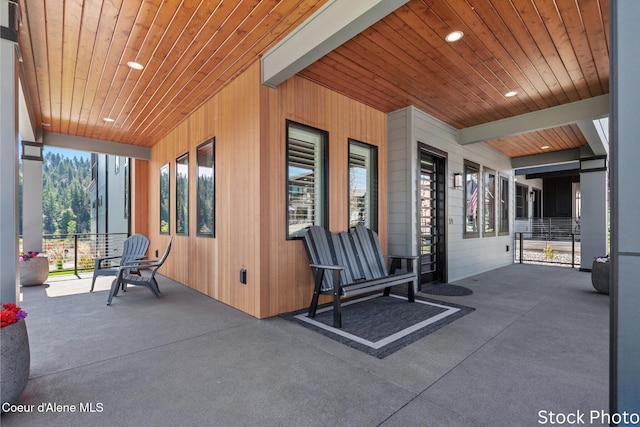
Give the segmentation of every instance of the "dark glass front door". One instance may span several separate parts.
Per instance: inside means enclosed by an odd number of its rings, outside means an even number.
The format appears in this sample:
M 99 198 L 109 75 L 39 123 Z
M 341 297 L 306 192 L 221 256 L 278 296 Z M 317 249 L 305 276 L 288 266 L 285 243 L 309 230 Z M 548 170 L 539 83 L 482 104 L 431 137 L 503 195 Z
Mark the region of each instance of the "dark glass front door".
M 423 284 L 445 282 L 446 261 L 444 208 L 445 204 L 445 159 L 421 148 L 420 153 L 420 195 L 419 206 L 420 218 L 419 243 L 420 265 L 420 289 Z

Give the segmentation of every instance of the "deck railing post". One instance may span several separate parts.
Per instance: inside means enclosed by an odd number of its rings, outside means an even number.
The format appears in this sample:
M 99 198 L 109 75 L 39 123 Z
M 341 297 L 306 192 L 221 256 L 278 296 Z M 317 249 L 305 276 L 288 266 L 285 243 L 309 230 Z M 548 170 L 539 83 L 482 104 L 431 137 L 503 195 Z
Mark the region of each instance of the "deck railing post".
M 572 250 L 571 263 L 571 267 L 574 268 L 575 264 L 575 234 L 573 233 L 571 234 L 572 238 Z
M 78 273 L 78 237 L 76 233 L 74 233 L 74 274 L 77 275 Z
M 521 231 L 519 234 L 519 252 L 520 264 L 524 263 L 523 262 L 523 234 Z

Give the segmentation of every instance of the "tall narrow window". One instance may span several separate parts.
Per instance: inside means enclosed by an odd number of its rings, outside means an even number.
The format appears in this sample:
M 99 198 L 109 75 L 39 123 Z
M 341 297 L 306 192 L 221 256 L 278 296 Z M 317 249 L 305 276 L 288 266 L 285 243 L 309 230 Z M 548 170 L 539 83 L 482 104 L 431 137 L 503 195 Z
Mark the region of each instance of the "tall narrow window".
M 484 235 L 495 235 L 496 217 L 496 177 L 495 172 L 485 169 L 483 178 L 484 194 L 483 205 L 484 203 L 484 225 L 483 229 Z
M 215 156 L 214 145 L 215 139 L 211 139 L 197 147 L 197 188 L 196 192 L 197 202 L 197 236 L 215 237 L 215 179 L 214 168 Z
M 516 196 L 515 205 L 515 215 L 516 219 L 528 219 L 527 198 L 528 191 L 528 187 L 520 184 L 516 184 L 516 191 L 515 198 Z
M 176 234 L 188 234 L 189 200 L 188 194 L 189 182 L 189 157 L 187 153 L 176 159 Z
M 293 122 L 287 121 L 286 171 L 287 183 L 287 239 L 302 238 L 306 232 L 306 229 L 313 225 L 326 226 L 328 214 L 327 191 L 327 157 L 326 153 L 328 136 L 327 132 Z
M 465 216 L 465 220 L 464 237 L 479 237 L 479 231 L 479 166 L 470 162 L 465 162 L 465 198 L 464 202 Z
M 378 201 L 377 192 L 377 182 L 378 178 L 377 169 L 377 147 L 352 140 L 349 143 L 349 226 L 354 227 L 360 224 L 377 232 L 377 205 Z
M 160 168 L 160 234 L 169 234 L 170 232 L 169 222 L 170 216 L 169 207 L 170 185 L 169 164 L 166 164 Z
M 500 206 L 499 231 L 502 235 L 509 232 L 509 179 L 505 177 L 500 177 Z

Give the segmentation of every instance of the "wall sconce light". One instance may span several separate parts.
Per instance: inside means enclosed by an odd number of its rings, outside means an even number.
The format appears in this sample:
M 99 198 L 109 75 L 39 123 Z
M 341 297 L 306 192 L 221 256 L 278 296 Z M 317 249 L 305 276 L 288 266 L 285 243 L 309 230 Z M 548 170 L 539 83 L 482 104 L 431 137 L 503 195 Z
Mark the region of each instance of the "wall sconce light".
M 453 178 L 453 184 L 454 188 L 458 189 L 462 188 L 463 184 L 463 178 L 461 173 L 454 173 Z
M 530 196 L 530 200 L 531 202 L 535 202 L 535 192 L 533 191 L 531 191 L 529 195 Z

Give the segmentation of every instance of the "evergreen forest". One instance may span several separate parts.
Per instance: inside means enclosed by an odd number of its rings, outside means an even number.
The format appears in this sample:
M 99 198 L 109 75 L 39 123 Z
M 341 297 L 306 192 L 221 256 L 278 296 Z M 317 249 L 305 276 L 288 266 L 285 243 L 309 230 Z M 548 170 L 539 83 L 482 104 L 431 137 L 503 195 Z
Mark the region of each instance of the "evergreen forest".
M 91 165 L 89 159 L 76 157 L 70 158 L 57 153 L 45 153 L 43 164 L 43 234 L 59 234 L 90 233 L 91 201 L 89 187 L 91 180 Z M 20 172 L 20 196 L 22 195 L 23 176 Z M 20 215 L 20 234 L 22 234 L 22 215 Z M 22 197 L 20 197 L 20 210 L 22 208 Z

